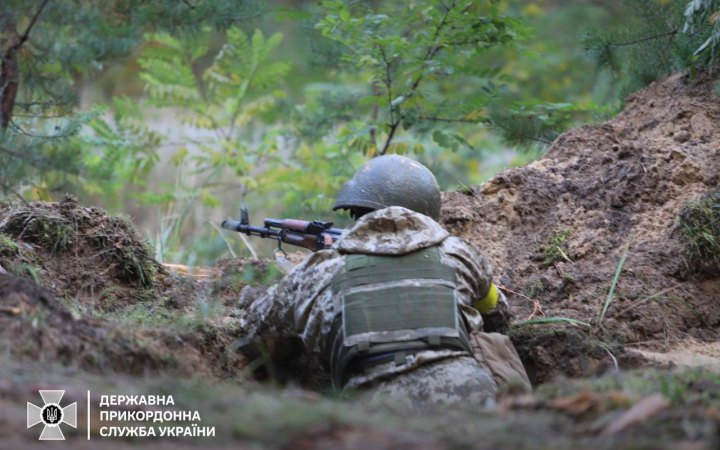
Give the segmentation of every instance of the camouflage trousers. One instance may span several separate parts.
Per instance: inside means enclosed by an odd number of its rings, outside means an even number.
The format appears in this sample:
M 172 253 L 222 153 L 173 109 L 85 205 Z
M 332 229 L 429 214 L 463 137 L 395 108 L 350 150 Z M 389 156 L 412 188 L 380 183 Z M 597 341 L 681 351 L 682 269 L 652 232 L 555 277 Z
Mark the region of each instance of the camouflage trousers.
M 408 410 L 417 411 L 432 409 L 439 406 L 459 406 L 480 408 L 494 404 L 494 397 L 498 390 L 498 386 L 490 372 L 479 365 L 473 357 L 462 356 L 442 360 L 421 366 L 409 372 L 401 373 L 389 379 L 381 380 L 368 387 L 365 397 L 370 403 L 380 403 Z

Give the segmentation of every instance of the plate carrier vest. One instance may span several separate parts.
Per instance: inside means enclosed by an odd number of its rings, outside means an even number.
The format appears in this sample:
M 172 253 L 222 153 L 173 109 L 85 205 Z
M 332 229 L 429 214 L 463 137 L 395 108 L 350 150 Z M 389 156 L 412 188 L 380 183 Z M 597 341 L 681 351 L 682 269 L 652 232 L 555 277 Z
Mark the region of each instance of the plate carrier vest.
M 447 349 L 464 351 L 472 355 L 466 325 L 457 304 L 455 272 L 452 268 L 441 263 L 441 256 L 438 247 L 430 247 L 410 253 L 396 256 L 353 254 L 345 255 L 345 270 L 334 277 L 332 283 L 335 317 L 332 330 L 329 336 L 330 368 L 335 388 L 341 388 L 347 380 L 348 370 L 354 366 L 361 368 L 392 361 L 402 365 L 407 355 L 430 349 Z

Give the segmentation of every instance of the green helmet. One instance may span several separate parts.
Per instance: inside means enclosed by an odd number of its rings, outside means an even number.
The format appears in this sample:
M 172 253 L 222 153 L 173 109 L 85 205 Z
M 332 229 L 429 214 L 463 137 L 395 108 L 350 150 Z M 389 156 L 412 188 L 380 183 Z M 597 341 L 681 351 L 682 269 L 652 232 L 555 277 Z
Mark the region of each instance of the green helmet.
M 394 155 L 384 155 L 372 159 L 364 164 L 342 188 L 337 197 L 333 210 L 342 209 L 357 209 L 376 210 L 391 206 L 400 206 L 428 216 L 438 221 L 440 214 L 441 197 L 438 183 L 430 170 L 420 163 L 404 156 Z

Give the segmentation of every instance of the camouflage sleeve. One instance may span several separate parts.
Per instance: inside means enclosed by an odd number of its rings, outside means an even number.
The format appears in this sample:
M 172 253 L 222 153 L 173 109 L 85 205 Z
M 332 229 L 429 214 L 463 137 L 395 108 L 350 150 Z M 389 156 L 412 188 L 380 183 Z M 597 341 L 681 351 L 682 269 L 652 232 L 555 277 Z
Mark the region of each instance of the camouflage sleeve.
M 486 257 L 473 245 L 456 237 L 449 237 L 442 244 L 442 248 L 447 257 L 444 262 L 455 268 L 458 275 L 459 300 L 465 316 L 469 323 L 471 330 L 506 333 L 512 317 L 505 296 L 498 290 L 499 296 L 497 306 L 491 311 L 482 315 L 472 306 L 489 294 L 492 281 L 492 269 Z
M 275 375 L 278 371 L 276 363 L 286 355 L 278 355 L 278 350 L 289 349 L 294 349 L 297 339 L 292 336 L 292 325 L 289 319 L 292 315 L 293 300 L 292 296 L 290 279 L 287 275 L 280 282 L 270 288 L 265 294 L 254 300 L 246 301 L 241 293 L 240 306 L 246 308 L 240 324 L 240 337 L 236 342 L 237 350 L 245 356 L 256 367 L 251 374 L 259 381 Z
M 482 299 L 488 294 L 492 280 L 492 271 L 489 263 L 484 255 L 473 245 L 457 237 L 448 237 L 441 245 L 441 249 L 446 257 L 442 261 L 455 269 L 457 275 L 458 287 L 460 296 L 459 301 L 466 306 L 471 306 L 476 302 Z
M 241 328 L 245 334 L 245 338 L 250 340 L 258 337 L 265 338 L 300 337 L 307 325 L 309 314 L 318 296 L 318 292 L 323 285 L 330 282 L 320 277 L 327 277 L 326 270 L 327 262 L 339 259 L 336 251 L 324 250 L 312 254 L 292 270 L 279 282 L 270 288 L 267 293 L 254 301 L 248 306 L 241 322 Z
M 294 301 L 291 286 L 292 274 L 299 269 L 296 267 L 279 282 L 271 287 L 267 292 L 248 305 L 241 321 L 240 327 L 246 339 L 251 340 L 257 337 L 268 336 L 282 336 L 291 334 Z

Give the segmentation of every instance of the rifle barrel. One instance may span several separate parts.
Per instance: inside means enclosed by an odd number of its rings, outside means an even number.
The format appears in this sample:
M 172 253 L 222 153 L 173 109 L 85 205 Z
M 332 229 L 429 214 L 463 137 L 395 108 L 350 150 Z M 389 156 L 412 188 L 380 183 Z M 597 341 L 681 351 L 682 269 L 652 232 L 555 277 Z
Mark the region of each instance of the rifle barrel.
M 265 237 L 272 236 L 276 237 L 280 235 L 280 231 L 275 230 L 268 228 L 251 226 L 240 221 L 230 219 L 226 219 L 221 223 L 221 227 L 229 230 L 265 238 Z

